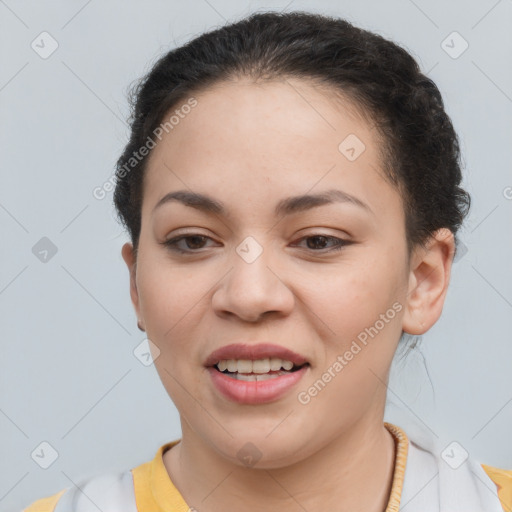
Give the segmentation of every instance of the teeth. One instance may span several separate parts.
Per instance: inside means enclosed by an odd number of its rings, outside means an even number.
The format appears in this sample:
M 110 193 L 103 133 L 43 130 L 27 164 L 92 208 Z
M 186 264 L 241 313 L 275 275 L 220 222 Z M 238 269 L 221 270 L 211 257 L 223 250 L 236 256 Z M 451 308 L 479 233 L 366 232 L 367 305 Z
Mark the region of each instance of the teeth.
M 282 360 L 278 358 L 270 358 L 270 367 L 271 371 L 276 371 L 280 370 L 281 366 Z
M 237 365 L 237 369 L 236 371 L 240 373 L 252 373 L 253 367 L 253 362 L 250 360 L 238 360 L 236 361 Z
M 269 372 L 270 370 L 270 361 L 267 357 L 267 359 L 263 359 L 252 361 L 252 372 L 258 374 L 264 374 Z
M 266 359 L 250 360 L 236 360 L 232 359 L 219 361 L 217 364 L 218 369 L 222 372 L 226 370 L 231 373 L 246 374 L 266 374 L 272 371 L 278 371 L 282 369 L 288 371 L 292 369 L 294 365 L 291 361 L 278 358 L 264 358 Z
M 290 361 L 283 361 L 282 363 L 282 367 L 286 370 L 291 370 L 293 367 L 293 363 Z
M 239 373 L 234 373 L 229 376 L 238 380 L 249 381 L 262 381 L 277 378 L 282 375 L 289 374 L 285 371 L 281 371 L 273 374 L 248 374 L 250 375 Z

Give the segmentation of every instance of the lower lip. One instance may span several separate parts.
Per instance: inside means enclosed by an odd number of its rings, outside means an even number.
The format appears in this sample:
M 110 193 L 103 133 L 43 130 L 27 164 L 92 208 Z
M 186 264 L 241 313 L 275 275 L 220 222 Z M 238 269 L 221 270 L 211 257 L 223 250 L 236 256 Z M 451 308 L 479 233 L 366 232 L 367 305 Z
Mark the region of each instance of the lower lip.
M 279 399 L 289 391 L 301 380 L 308 368 L 306 364 L 300 369 L 291 373 L 274 378 L 262 381 L 245 381 L 234 379 L 226 375 L 212 367 L 207 368 L 214 384 L 217 390 L 227 398 L 241 404 L 261 404 L 271 402 Z

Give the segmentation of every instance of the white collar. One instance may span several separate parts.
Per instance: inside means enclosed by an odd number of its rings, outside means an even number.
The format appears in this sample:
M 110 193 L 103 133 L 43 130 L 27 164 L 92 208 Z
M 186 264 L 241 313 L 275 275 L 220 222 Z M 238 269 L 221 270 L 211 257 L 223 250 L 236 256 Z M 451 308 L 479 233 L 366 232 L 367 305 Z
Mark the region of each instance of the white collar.
M 455 444 L 451 445 L 451 441 L 444 442 L 436 437 L 394 404 L 386 404 L 386 421 L 401 427 L 409 439 L 408 453 L 400 502 L 400 511 L 411 512 L 503 512 L 503 508 L 499 499 L 496 485 L 487 474 L 479 463 L 469 455 L 467 457 L 461 445 Z

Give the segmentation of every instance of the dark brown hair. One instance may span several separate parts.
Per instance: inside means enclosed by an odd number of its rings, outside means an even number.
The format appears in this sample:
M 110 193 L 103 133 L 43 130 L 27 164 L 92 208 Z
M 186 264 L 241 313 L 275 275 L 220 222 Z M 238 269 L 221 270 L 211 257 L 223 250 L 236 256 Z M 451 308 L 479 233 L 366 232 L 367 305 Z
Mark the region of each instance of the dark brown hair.
M 441 94 L 433 81 L 423 74 L 414 58 L 400 46 L 376 34 L 356 27 L 342 19 L 303 12 L 280 13 L 268 12 L 254 14 L 246 18 L 200 35 L 186 44 L 164 54 L 132 90 L 130 99 L 132 108 L 130 139 L 117 163 L 114 202 L 120 219 L 129 232 L 133 246 L 137 249 L 141 226 L 141 211 L 144 171 L 150 154 L 134 159 L 133 155 L 150 140 L 168 112 L 193 94 L 214 84 L 235 77 L 248 77 L 255 80 L 274 80 L 289 77 L 312 79 L 324 85 L 333 95 L 337 92 L 351 99 L 375 123 L 382 140 L 383 168 L 387 177 L 399 190 L 403 199 L 406 222 L 406 234 L 409 251 L 418 244 L 424 244 L 438 228 L 446 227 L 456 234 L 470 206 L 470 196 L 460 187 L 461 177 L 459 143 L 450 119 L 445 111 Z

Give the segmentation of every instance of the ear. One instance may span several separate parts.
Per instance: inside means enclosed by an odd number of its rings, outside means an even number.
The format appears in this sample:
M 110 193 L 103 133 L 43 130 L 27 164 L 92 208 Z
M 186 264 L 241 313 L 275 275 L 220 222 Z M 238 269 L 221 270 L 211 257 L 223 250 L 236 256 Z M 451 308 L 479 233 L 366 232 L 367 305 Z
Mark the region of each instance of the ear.
M 141 330 L 145 330 L 144 321 L 141 315 L 139 297 L 136 282 L 136 253 L 131 243 L 125 243 L 122 248 L 122 256 L 128 268 L 130 277 L 130 295 L 138 320 L 138 325 Z
M 455 247 L 454 235 L 448 228 L 441 228 L 433 235 L 424 248 L 416 248 L 411 256 L 408 293 L 405 303 L 405 312 L 403 317 L 402 330 L 413 335 L 421 335 L 430 329 L 440 317 L 448 288 Z

